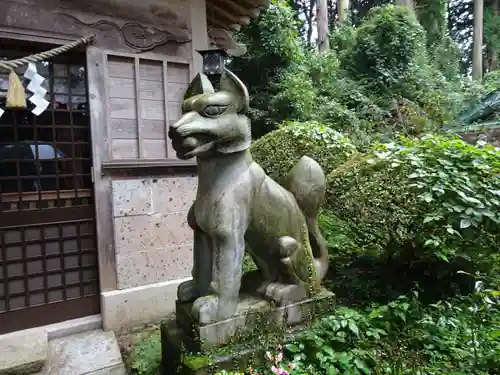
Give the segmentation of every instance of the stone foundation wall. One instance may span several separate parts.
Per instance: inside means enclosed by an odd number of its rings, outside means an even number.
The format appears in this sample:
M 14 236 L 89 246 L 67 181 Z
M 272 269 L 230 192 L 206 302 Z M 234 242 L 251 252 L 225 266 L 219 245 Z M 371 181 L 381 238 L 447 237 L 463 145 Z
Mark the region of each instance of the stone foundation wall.
M 191 272 L 192 262 L 192 245 L 193 237 L 192 232 L 187 223 L 187 213 L 196 196 L 197 178 L 192 176 L 113 180 L 112 185 L 114 230 L 118 289 L 124 289 L 189 277 Z

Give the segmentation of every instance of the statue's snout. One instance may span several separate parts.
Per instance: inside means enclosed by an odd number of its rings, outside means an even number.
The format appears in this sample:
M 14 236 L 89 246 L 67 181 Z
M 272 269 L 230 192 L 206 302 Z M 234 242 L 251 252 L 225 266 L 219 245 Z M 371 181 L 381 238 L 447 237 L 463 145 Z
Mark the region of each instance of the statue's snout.
M 169 135 L 171 139 L 178 138 L 183 138 L 189 136 L 193 134 L 205 134 L 210 132 L 207 126 L 206 122 L 197 112 L 193 111 L 185 114 L 174 124 L 170 127 L 169 131 Z
M 193 121 L 194 116 L 193 112 L 189 112 L 183 115 L 182 115 L 180 119 L 172 125 L 169 128 L 169 130 L 168 134 L 169 138 L 173 140 L 173 141 L 180 140 L 183 136 L 180 131 L 179 131 L 182 126 L 188 124 Z
M 177 122 L 170 126 L 170 128 L 176 130 L 181 126 L 190 122 L 194 121 L 197 115 L 197 113 L 193 111 L 192 111 L 182 115 L 180 119 Z

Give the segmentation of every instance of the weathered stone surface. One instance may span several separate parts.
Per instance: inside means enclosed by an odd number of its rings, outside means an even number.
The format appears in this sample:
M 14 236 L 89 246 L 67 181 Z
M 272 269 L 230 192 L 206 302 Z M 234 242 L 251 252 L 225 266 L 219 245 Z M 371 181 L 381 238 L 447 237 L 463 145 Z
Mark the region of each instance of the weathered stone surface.
M 229 370 L 234 367 L 236 363 L 239 363 L 241 368 L 245 368 L 248 364 L 247 358 L 249 353 L 249 349 L 243 349 L 238 353 L 238 357 L 227 355 L 222 355 L 213 357 L 198 351 L 197 347 L 193 344 L 181 329 L 176 324 L 174 320 L 161 324 L 162 360 L 162 375 L 182 374 L 183 375 L 214 375 L 213 366 L 215 365 L 218 370 L 225 369 Z
M 196 196 L 197 179 L 193 174 L 177 177 L 152 178 L 140 179 L 114 180 L 112 183 L 113 207 L 113 214 L 114 218 L 126 216 L 176 213 L 180 212 L 187 213 Z
M 88 375 L 92 374 L 99 375 L 126 375 L 126 371 L 124 367 L 123 362 L 117 341 L 113 332 L 105 332 L 101 330 L 96 330 L 49 341 L 49 353 L 47 362 L 42 371 L 38 375 Z
M 98 370 L 90 373 L 84 375 L 128 375 L 127 371 L 124 364 L 123 363 L 121 364 L 115 365 Z
M 103 323 L 101 313 L 93 315 L 62 322 L 52 324 L 44 327 L 47 332 L 49 342 L 52 340 L 86 332 L 96 330 L 101 328 Z
M 113 204 L 113 209 L 114 217 L 145 214 L 152 213 L 151 181 L 147 179 L 140 180 L 118 180 L 112 182 Z
M 188 177 L 170 177 L 158 179 L 153 179 L 151 184 L 152 192 L 153 205 L 155 212 L 168 213 L 183 212 L 187 212 L 192 204 L 196 197 L 197 180 L 196 177 L 186 176 Z
M 117 254 L 116 259 L 117 264 L 118 284 L 118 289 L 124 289 L 184 278 L 189 277 L 192 264 L 192 244 L 188 245 L 168 247 L 163 249 L 155 249 L 144 251 L 134 251 L 121 254 Z
M 205 325 L 200 325 L 191 315 L 191 303 L 184 304 L 177 302 L 176 317 L 177 326 L 184 331 L 189 339 L 194 342 L 198 340 L 200 344 L 199 348 L 203 350 L 213 347 L 223 346 L 246 335 L 246 333 L 255 329 L 259 326 L 272 325 L 279 327 L 294 326 L 309 321 L 314 312 L 318 313 L 332 309 L 335 304 L 335 295 L 327 290 L 323 290 L 313 298 L 308 298 L 301 301 L 275 307 L 270 302 L 257 297 L 241 295 L 235 315 L 228 319 Z
M 193 257 L 191 253 L 192 245 L 192 231 L 187 224 L 186 219 L 189 207 L 195 199 L 197 182 L 196 177 L 190 174 L 181 176 L 158 178 L 115 180 L 112 186 L 116 259 L 118 288 L 123 289 L 137 287 L 191 276 Z
M 198 166 L 198 190 L 196 199 L 188 214 L 188 222 L 194 233 L 194 250 L 193 280 L 179 285 L 178 298 L 182 303 L 192 302 L 189 313 L 211 343 L 227 342 L 246 318 L 239 318 L 238 311 L 249 307 L 240 297 L 243 257 L 245 250 L 250 253 L 258 268 L 252 283 L 254 292 L 262 298 L 284 305 L 303 300 L 319 289 L 328 267 L 328 252 L 317 223 L 320 206 L 325 201 L 326 179 L 320 166 L 312 158 L 302 157 L 289 173 L 286 185 L 281 186 L 271 179 L 253 159 L 248 149 L 251 143 L 250 121 L 245 114 L 249 108 L 249 96 L 247 88 L 233 73 L 225 69 L 220 82 L 221 91 L 216 92 L 208 78 L 201 73 L 192 81 L 186 92 L 182 106 L 184 114 L 168 131 L 178 157 L 184 159 L 196 157 Z
M 192 235 L 186 221 L 186 215 L 181 213 L 173 213 L 171 214 L 165 214 L 143 215 L 123 217 L 115 219 L 115 241 L 117 254 L 120 254 L 135 251 L 144 251 L 156 249 L 164 249 L 169 247 L 186 245 L 192 243 Z
M 264 359 L 264 346 L 256 344 L 255 340 L 265 342 L 265 334 L 273 334 L 264 330 L 258 332 L 257 336 L 247 334 L 261 326 L 276 324 L 275 329 L 283 330 L 284 338 L 283 344 L 290 341 L 306 327 L 304 323 L 328 313 L 335 306 L 335 295 L 323 289 L 315 300 L 308 300 L 281 307 L 272 308 L 268 302 L 256 299 L 252 297 L 243 298 L 239 308 L 241 314 L 225 321 L 219 322 L 204 326 L 196 326 L 190 314 L 189 306 L 177 304 L 176 320 L 167 321 L 161 325 L 162 357 L 162 375 L 170 375 L 176 373 L 186 375 L 212 375 L 214 366 L 219 370 L 223 369 L 246 368 L 251 361 Z M 226 343 L 210 342 L 210 340 L 217 340 L 225 336 L 219 330 L 225 331 L 229 325 L 236 326 L 240 335 L 233 335 Z M 215 347 L 220 346 L 216 351 L 210 350 Z M 246 311 L 247 315 L 241 315 Z M 200 338 L 206 340 L 200 342 Z
M 42 329 L 34 329 L 2 335 L 0 337 L 0 375 L 19 375 L 35 373 L 42 368 L 47 358 L 48 348 L 48 338 L 46 330 Z
M 187 279 L 181 279 L 121 290 L 116 290 L 102 293 L 103 326 L 106 331 L 111 330 L 118 332 L 122 332 L 128 329 L 145 324 L 156 323 L 175 312 L 175 305 L 176 293 L 179 283 Z

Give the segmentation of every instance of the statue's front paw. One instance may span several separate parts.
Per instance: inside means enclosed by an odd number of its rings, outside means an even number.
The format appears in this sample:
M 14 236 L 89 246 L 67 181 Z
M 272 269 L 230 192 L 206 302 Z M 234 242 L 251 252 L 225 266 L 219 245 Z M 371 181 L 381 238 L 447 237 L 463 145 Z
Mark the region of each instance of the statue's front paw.
M 209 324 L 218 321 L 218 312 L 219 300 L 217 296 L 213 295 L 210 295 L 198 298 L 194 303 L 192 307 L 192 314 L 195 319 L 197 319 L 200 324 Z
M 199 290 L 196 282 L 192 279 L 184 282 L 179 285 L 178 288 L 177 293 L 177 297 L 179 301 L 184 303 L 187 302 L 191 302 L 197 299 L 199 295 Z

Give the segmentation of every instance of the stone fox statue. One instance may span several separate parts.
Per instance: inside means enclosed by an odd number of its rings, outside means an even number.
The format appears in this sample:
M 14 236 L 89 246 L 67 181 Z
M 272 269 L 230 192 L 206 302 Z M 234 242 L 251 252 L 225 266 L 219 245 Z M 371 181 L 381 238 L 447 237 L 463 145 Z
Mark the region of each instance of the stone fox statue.
M 232 72 L 225 70 L 220 81 L 220 91 L 215 92 L 208 78 L 203 73 L 195 77 L 187 90 L 182 107 L 183 115 L 177 123 L 170 127 L 169 134 L 178 157 L 182 159 L 197 158 L 198 172 L 198 189 L 196 199 L 188 214 L 188 223 L 194 231 L 194 254 L 193 279 L 180 285 L 178 289 L 179 302 L 193 302 L 192 315 L 202 325 L 226 319 L 235 314 L 238 308 L 239 293 L 243 283 L 254 292 L 281 305 L 302 300 L 316 290 L 327 272 L 328 264 L 328 255 L 326 246 L 317 224 L 318 211 L 325 198 L 325 176 L 321 167 L 310 157 L 302 157 L 289 173 L 288 180 L 284 188 L 270 178 L 252 158 L 249 148 L 251 143 L 250 121 L 244 114 L 249 108 L 249 95 L 246 87 Z M 242 273 L 243 259 L 245 250 L 249 252 L 259 270 L 243 277 Z

